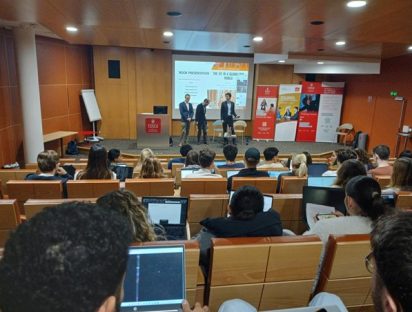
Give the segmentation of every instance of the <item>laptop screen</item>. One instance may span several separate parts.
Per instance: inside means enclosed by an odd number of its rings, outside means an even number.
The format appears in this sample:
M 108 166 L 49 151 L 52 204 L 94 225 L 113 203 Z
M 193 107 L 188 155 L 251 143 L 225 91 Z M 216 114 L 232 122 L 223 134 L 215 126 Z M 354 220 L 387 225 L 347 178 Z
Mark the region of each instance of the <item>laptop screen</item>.
M 149 307 L 180 306 L 185 297 L 185 269 L 184 246 L 160 246 L 158 247 L 130 247 L 127 267 L 124 284 L 124 298 L 121 304 L 121 311 L 145 311 L 144 306 L 151 310 Z M 141 309 L 134 309 L 139 306 Z
M 171 197 L 143 197 L 142 200 L 143 205 L 148 208 L 148 214 L 153 224 L 162 224 L 177 225 L 186 224 L 187 214 L 188 200 L 187 198 Z
M 214 163 L 216 167 L 225 165 L 226 163 L 226 161 L 214 161 Z
M 310 177 L 309 175 L 308 180 L 308 186 L 316 186 L 325 187 L 329 187 L 333 185 L 335 180 L 336 180 L 336 177 L 327 177 L 329 176 L 323 177 Z
M 185 178 L 189 175 L 190 175 L 199 170 L 198 168 L 187 168 L 186 170 L 184 167 L 181 171 L 181 178 Z
M 239 173 L 239 170 L 228 170 L 227 173 L 227 178 L 231 178 L 230 177 Z
M 272 196 L 264 195 L 264 206 L 263 210 L 264 212 L 269 211 L 272 207 L 273 198 Z M 229 202 L 230 203 L 232 197 L 235 192 L 236 191 L 231 191 L 230 195 Z
M 280 174 L 286 173 L 291 171 L 288 170 L 286 171 L 268 171 L 269 176 L 272 178 L 278 178 Z

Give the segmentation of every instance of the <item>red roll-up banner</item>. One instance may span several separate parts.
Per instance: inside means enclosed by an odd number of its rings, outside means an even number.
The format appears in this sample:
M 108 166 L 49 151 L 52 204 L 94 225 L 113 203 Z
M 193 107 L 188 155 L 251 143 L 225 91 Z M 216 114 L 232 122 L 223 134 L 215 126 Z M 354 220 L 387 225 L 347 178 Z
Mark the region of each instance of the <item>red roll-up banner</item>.
M 254 113 L 253 124 L 253 133 L 252 140 L 274 140 L 275 123 L 275 119 L 277 106 L 278 94 L 279 87 L 276 85 L 260 85 L 256 87 L 256 105 Z

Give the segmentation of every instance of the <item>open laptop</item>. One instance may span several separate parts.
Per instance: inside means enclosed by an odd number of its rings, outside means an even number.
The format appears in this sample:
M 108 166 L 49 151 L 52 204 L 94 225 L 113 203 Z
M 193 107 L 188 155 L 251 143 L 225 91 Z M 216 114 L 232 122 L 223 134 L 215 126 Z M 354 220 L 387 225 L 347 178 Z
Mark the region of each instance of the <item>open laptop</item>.
M 190 175 L 199 170 L 199 168 L 182 168 L 181 171 L 181 177 L 182 179 L 185 178 Z
M 290 170 L 285 170 L 281 171 L 268 171 L 269 177 L 278 179 L 279 175 L 282 174 L 290 172 Z
M 129 247 L 127 268 L 124 283 L 124 297 L 121 306 L 120 311 L 145 311 L 182 311 L 181 305 L 185 297 L 185 267 L 184 246 L 152 246 L 148 247 Z
M 227 178 L 229 178 L 234 175 L 238 174 L 240 170 L 228 170 L 227 173 Z
M 309 186 L 329 187 L 333 185 L 336 179 L 336 177 L 331 177 L 327 176 L 323 177 L 319 176 L 313 177 L 309 176 L 308 179 L 308 186 Z
M 223 166 L 226 164 L 226 161 L 214 161 L 214 163 L 216 167 Z
M 160 225 L 165 229 L 166 235 L 168 240 L 187 240 L 186 224 L 188 207 L 188 199 L 183 197 L 143 197 L 142 200 L 143 205 L 148 209 L 148 214 L 153 224 Z
M 264 195 L 264 206 L 263 210 L 264 212 L 269 211 L 272 207 L 273 197 L 268 195 Z M 236 191 L 231 191 L 230 193 L 229 204 L 230 202 L 232 197 L 235 192 Z

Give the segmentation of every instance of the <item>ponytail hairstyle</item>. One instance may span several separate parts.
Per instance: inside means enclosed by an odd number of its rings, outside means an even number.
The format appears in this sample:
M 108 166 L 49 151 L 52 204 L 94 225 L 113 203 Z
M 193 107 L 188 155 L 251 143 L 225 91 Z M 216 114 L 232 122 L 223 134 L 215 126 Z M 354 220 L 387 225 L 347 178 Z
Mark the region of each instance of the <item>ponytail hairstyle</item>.
M 381 216 L 385 214 L 387 209 L 383 199 L 381 196 L 381 190 L 380 186 L 378 182 L 372 178 L 367 176 L 358 176 L 353 178 L 347 183 L 345 191 L 347 196 L 351 197 L 356 203 L 361 211 L 361 215 L 368 217 L 373 221 L 377 220 Z
M 292 172 L 293 172 L 295 176 L 302 177 L 307 176 L 308 169 L 307 166 L 307 160 L 306 155 L 302 153 L 303 154 L 297 154 L 292 157 Z

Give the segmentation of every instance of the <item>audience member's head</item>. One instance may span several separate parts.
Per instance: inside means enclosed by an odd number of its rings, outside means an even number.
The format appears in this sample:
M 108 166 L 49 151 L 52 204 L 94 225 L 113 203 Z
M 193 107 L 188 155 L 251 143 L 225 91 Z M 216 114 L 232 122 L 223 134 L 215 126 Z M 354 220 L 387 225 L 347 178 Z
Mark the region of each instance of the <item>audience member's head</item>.
M 269 147 L 265 149 L 263 153 L 266 161 L 275 161 L 277 160 L 277 156 L 279 152 L 279 150 L 275 147 Z
M 203 149 L 199 152 L 199 163 L 202 168 L 209 168 L 213 166 L 216 153 L 213 151 L 207 148 Z
M 373 275 L 372 295 L 375 311 L 379 312 L 386 311 L 396 312 L 412 310 L 412 246 L 411 242 L 412 238 L 412 213 L 408 212 L 400 212 L 380 218 L 372 231 L 371 240 L 372 253 L 366 259 L 367 266 Z
M 307 168 L 306 159 L 306 155 L 302 153 L 303 154 L 297 154 L 292 156 L 291 165 L 292 163 L 292 171 L 295 176 L 302 177 L 307 176 L 308 169 Z
M 110 163 L 116 162 L 120 162 L 121 161 L 120 156 L 121 154 L 119 149 L 110 149 L 108 153 L 108 159 Z
M 353 159 L 357 159 L 357 154 L 351 149 L 339 149 L 336 154 L 336 158 L 338 166 L 342 165 L 346 160 Z
M 59 157 L 57 153 L 53 150 L 46 150 L 38 154 L 37 159 L 37 164 L 40 171 L 40 172 L 45 173 L 54 173 L 57 168 L 57 166 L 59 162 Z
M 121 283 L 126 270 L 128 251 L 128 246 L 131 241 L 131 231 L 126 219 L 120 214 L 113 210 L 104 209 L 93 204 L 81 202 L 72 202 L 45 209 L 27 222 L 21 224 L 11 236 L 6 245 L 3 258 L 0 263 L 0 308 L 2 312 L 54 311 L 67 312 L 115 311 L 120 301 L 120 296 Z
M 112 172 L 109 167 L 107 159 L 108 159 L 106 149 L 100 144 L 95 144 L 90 147 L 88 158 L 88 162 L 85 170 L 78 174 L 78 179 L 112 179 Z
M 199 164 L 199 153 L 193 150 L 190 150 L 187 154 L 185 162 L 185 167 L 190 166 L 200 165 Z
M 140 161 L 141 165 L 143 163 L 145 159 L 150 158 L 154 158 L 155 156 L 154 152 L 149 148 L 145 148 L 141 150 L 140 157 Z
M 157 158 L 151 158 L 146 158 L 143 162 L 141 168 L 140 174 L 140 178 L 162 178 L 163 176 L 163 169 L 161 163 Z
M 148 216 L 147 209 L 141 203 L 133 193 L 127 190 L 117 190 L 106 194 L 103 196 L 97 199 L 97 203 L 100 207 L 118 211 L 129 221 L 133 236 L 133 241 L 138 242 L 156 241 L 156 235 Z
M 185 144 L 180 147 L 180 153 L 182 157 L 186 157 L 189 151 L 193 149 L 192 146 L 188 144 Z
M 367 217 L 374 221 L 386 212 L 385 204 L 381 195 L 381 189 L 379 183 L 371 177 L 363 176 L 358 176 L 351 179 L 347 184 L 345 190 L 346 194 L 345 203 L 349 215 L 357 215 Z
M 386 145 L 379 145 L 373 148 L 373 155 L 377 162 L 378 161 L 388 161 L 390 154 L 390 148 Z
M 412 189 L 412 158 L 399 158 L 394 161 L 393 167 L 393 171 L 391 177 L 391 181 L 390 186 L 396 188 L 397 188 L 401 191 L 408 191 Z
M 336 166 L 337 164 L 337 154 L 342 150 L 344 149 L 338 149 L 334 151 L 333 151 L 331 156 L 328 158 L 328 162 L 330 166 Z
M 241 220 L 248 220 L 252 219 L 259 213 L 263 211 L 264 203 L 264 199 L 263 195 L 256 187 L 252 186 L 243 186 L 233 193 L 230 201 L 229 206 L 230 213 L 233 218 Z
M 238 151 L 237 147 L 231 144 L 227 144 L 229 145 L 225 145 L 223 149 L 223 153 L 226 160 L 230 162 L 235 162 L 238 152 Z
M 399 155 L 398 158 L 411 158 L 412 160 L 412 151 L 408 150 L 406 150 L 402 151 Z
M 311 165 L 313 163 L 311 154 L 309 152 L 305 151 L 301 152 L 306 156 L 306 163 L 307 165 Z
M 348 181 L 354 177 L 359 176 L 366 176 L 367 173 L 365 167 L 360 161 L 353 159 L 349 159 L 343 163 L 337 171 L 337 177 L 335 182 L 334 185 L 344 188 L 345 188 Z
M 253 147 L 249 148 L 248 148 L 245 153 L 244 158 L 247 168 L 256 168 L 260 160 L 260 154 L 259 150 Z
M 358 160 L 363 164 L 367 166 L 369 166 L 371 163 L 368 153 L 363 149 L 359 148 L 354 149 L 354 153 L 355 152 L 357 156 L 357 160 Z

